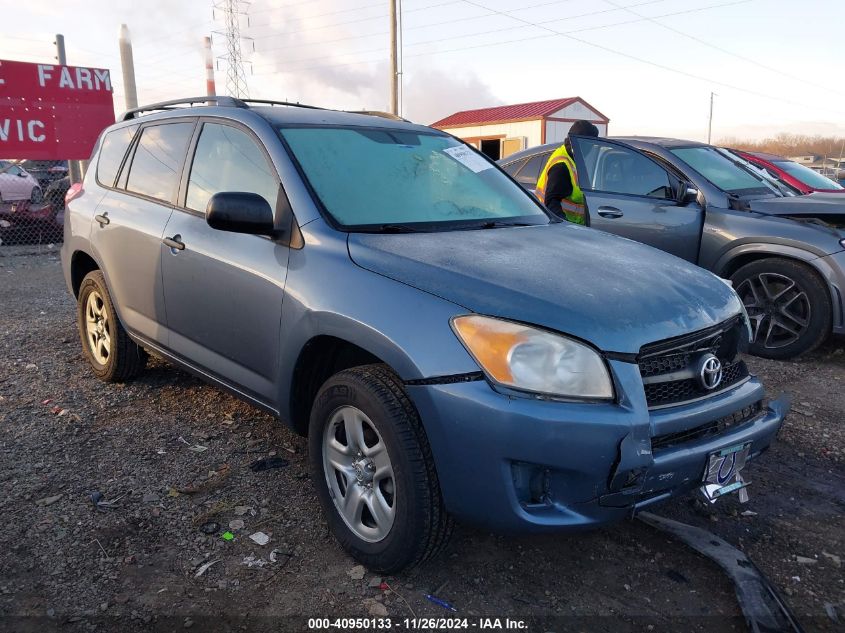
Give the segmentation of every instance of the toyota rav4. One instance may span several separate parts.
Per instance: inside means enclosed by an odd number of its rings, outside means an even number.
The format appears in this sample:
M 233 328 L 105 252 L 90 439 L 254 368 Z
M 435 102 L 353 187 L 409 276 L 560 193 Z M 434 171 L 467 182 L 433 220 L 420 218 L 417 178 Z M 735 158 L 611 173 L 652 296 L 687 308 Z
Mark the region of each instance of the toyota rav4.
M 331 530 L 348 552 L 373 569 L 389 572 L 422 561 L 444 546 L 455 518 L 503 531 L 576 530 L 615 522 L 659 501 L 700 488 L 712 499 L 733 491 L 744 492 L 743 466 L 767 448 L 781 425 L 786 403 L 765 401 L 763 388 L 739 356 L 750 335 L 742 304 L 732 287 L 703 269 L 633 241 L 557 221 L 491 161 L 446 133 L 391 117 L 231 99 L 203 97 L 130 111 L 100 137 L 83 184 L 69 190 L 62 258 L 67 284 L 78 304 L 78 327 L 84 353 L 99 379 L 121 382 L 140 374 L 149 350 L 275 415 L 307 438 L 312 479 Z

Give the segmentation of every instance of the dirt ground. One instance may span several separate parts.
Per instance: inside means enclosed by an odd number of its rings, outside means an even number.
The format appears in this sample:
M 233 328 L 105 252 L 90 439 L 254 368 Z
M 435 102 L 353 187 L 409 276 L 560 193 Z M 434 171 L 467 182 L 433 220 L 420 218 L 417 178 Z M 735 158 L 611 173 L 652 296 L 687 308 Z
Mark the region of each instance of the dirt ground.
M 139 380 L 121 386 L 99 383 L 83 361 L 75 325 L 75 305 L 65 289 L 56 251 L 33 255 L 4 246 L 0 260 L 0 630 L 306 630 L 311 617 L 388 615 L 395 624 L 411 617 L 524 618 L 531 631 L 745 630 L 731 582 L 712 562 L 636 519 L 600 531 L 567 536 L 505 537 L 459 525 L 445 555 L 398 577 L 378 579 L 358 568 L 328 534 L 308 477 L 304 441 L 264 413 L 156 359 Z M 747 468 L 751 500 L 743 506 L 731 497 L 711 506 L 689 497 L 657 508 L 655 513 L 706 528 L 744 550 L 782 593 L 807 631 L 845 630 L 845 439 L 845 340 L 839 338 L 797 363 L 748 359 L 773 395 L 786 390 L 794 395 L 793 409 L 774 448 Z M 254 472 L 249 464 L 274 455 L 287 461 L 282 467 Z M 430 592 L 455 606 L 455 614 L 425 599 Z M 260 530 L 271 537 L 268 545 L 257 545 L 248 536 Z M 204 564 L 219 560 L 199 576 Z

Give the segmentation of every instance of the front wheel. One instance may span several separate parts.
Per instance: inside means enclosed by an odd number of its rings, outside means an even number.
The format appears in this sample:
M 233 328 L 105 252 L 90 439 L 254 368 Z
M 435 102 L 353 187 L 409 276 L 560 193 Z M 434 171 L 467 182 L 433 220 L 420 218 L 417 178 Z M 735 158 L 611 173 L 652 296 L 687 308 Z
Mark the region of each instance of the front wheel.
M 368 365 L 339 372 L 327 381 L 319 391 L 311 413 L 309 431 L 309 458 L 313 481 L 330 529 L 342 546 L 356 559 L 371 569 L 384 573 L 393 573 L 431 558 L 444 546 L 451 532 L 452 522 L 444 508 L 430 447 L 420 420 L 398 377 L 384 365 Z
M 764 358 L 779 359 L 791 358 L 815 349 L 825 340 L 831 330 L 831 301 L 824 283 L 817 273 L 805 264 L 784 258 L 768 258 L 744 265 L 731 276 L 733 285 L 745 306 L 751 323 L 753 340 L 749 349 L 750 353 Z

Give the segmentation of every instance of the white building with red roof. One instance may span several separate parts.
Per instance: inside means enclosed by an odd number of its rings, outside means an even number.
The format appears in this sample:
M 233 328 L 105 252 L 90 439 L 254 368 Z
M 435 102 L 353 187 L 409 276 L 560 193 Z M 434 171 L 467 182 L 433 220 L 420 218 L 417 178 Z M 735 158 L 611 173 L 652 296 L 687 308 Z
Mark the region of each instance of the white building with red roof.
M 580 97 L 571 97 L 551 100 L 457 112 L 430 125 L 448 132 L 473 145 L 495 160 L 530 147 L 564 140 L 573 122 L 583 119 L 590 121 L 598 127 L 601 136 L 606 136 L 609 122 L 608 118 Z

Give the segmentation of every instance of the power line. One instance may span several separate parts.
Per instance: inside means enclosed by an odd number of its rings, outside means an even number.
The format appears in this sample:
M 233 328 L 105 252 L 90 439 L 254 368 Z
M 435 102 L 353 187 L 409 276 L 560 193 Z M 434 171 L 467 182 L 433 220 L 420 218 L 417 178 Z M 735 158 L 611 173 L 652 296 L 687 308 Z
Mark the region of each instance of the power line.
M 333 11 L 317 14 L 302 17 L 288 18 L 284 20 L 285 24 L 292 22 L 299 22 L 315 18 L 360 11 L 369 8 L 384 6 L 384 2 L 377 2 L 361 6 Z M 256 25 L 259 27 L 273 26 L 280 23 L 276 22 L 267 22 L 267 23 Z M 285 7 L 276 7 L 280 9 Z
M 387 18 L 388 14 L 384 13 L 378 15 L 330 24 L 283 32 L 264 35 L 255 36 L 254 39 L 264 39 L 275 37 L 287 36 L 293 34 L 318 30 L 351 24 L 356 24 L 369 21 L 380 20 Z M 450 0 L 417 8 L 415 9 L 405 10 L 405 13 L 411 13 L 459 3 L 462 0 Z M 318 17 L 340 13 L 348 12 L 348 9 L 339 11 L 291 19 L 283 23 L 287 24 L 292 21 L 302 21 Z M 378 6 L 383 6 L 383 2 L 376 3 L 356 8 L 356 10 Z M 279 22 L 270 22 L 256 26 L 256 28 L 278 25 Z
M 528 25 L 502 27 L 501 28 L 411 43 L 404 47 L 409 48 L 455 40 L 464 40 L 468 38 L 530 28 Z M 482 48 L 512 43 L 525 43 L 524 37 L 517 39 L 459 47 L 442 51 L 434 51 L 409 55 L 407 57 L 414 57 Z M 748 2 L 752 0 L 735 0 L 731 2 L 690 9 L 664 14 L 658 17 L 666 17 L 686 14 Z M 584 27 L 561 33 L 562 34 L 578 33 L 586 31 L 597 30 L 642 22 L 642 18 L 619 22 L 588 27 Z M 615 11 L 606 9 L 548 21 L 542 24 L 548 24 Z M 303 67 L 291 69 L 293 71 L 340 66 L 354 65 L 379 61 L 379 59 L 348 63 Z M 334 59 L 334 54 L 288 61 L 316 61 L 322 59 Z M 385 53 L 386 49 L 382 48 L 354 52 L 354 54 Z M 647 0 L 638 6 L 660 2 L 665 0 Z M 451 23 L 458 20 L 444 22 L 426 25 L 433 26 Z M 558 37 L 558 33 L 542 36 L 536 38 Z M 273 64 L 260 64 L 255 67 L 264 67 Z
M 577 37 L 571 34 L 554 30 L 545 26 L 511 15 L 506 12 L 498 11 L 485 6 L 471 0 L 461 0 L 465 3 L 483 9 L 495 12 L 530 26 L 535 26 L 556 35 L 562 36 L 585 45 L 670 72 L 688 77 L 715 85 L 719 85 L 734 90 L 776 101 L 780 101 L 788 104 L 810 109 L 815 109 L 812 106 L 738 86 L 681 70 L 667 65 L 652 61 Z M 727 4 L 740 4 L 740 2 L 735 2 Z
M 786 77 L 792 80 L 797 81 L 841 95 L 845 94 L 826 86 L 809 81 L 801 77 L 790 74 L 773 67 L 766 65 L 746 56 L 733 52 L 698 37 L 658 21 L 657 19 L 643 15 L 633 10 L 633 7 L 627 7 L 621 6 L 613 0 L 604 0 L 609 4 L 634 15 L 642 18 L 664 29 L 682 36 L 705 46 L 754 65 L 766 70 Z
M 275 10 L 285 9 L 305 4 L 313 4 L 314 2 L 323 1 L 321 0 L 301 0 L 303 1 L 281 5 L 269 7 L 262 9 L 252 10 L 251 15 L 262 13 Z
M 493 30 L 459 35 L 427 41 L 412 43 L 406 46 L 416 46 L 455 39 L 463 39 L 480 35 L 490 34 L 526 28 L 522 26 L 515 27 L 511 26 Z M 494 17 L 495 13 L 482 16 L 471 16 L 411 27 L 404 29 L 408 31 L 444 25 L 449 25 L 459 22 L 488 17 Z M 617 11 L 617 9 L 604 9 L 581 14 L 569 16 L 544 22 L 545 25 L 557 22 L 608 13 Z M 334 55 L 322 55 L 324 56 L 286 60 L 286 64 L 300 61 L 310 61 L 334 58 Z M 551 4 L 558 4 L 572 0 L 557 0 L 552 3 L 546 2 L 517 9 L 521 11 Z M 383 47 L 361 51 L 352 51 L 351 54 L 363 54 L 373 52 L 383 52 Z M 267 49 L 259 49 L 256 53 L 264 53 L 291 48 L 292 46 Z M 668 0 L 648 0 L 632 6 L 640 6 L 664 2 Z M 260 64 L 255 67 L 263 67 L 272 64 Z M 347 38 L 341 38 L 337 40 L 330 40 L 327 42 L 340 41 Z M 388 35 L 388 32 L 381 32 L 376 35 Z M 354 36 L 348 39 L 357 39 L 363 36 Z M 676 15 L 672 13 L 666 15 Z
M 173 36 L 195 30 L 203 26 L 212 25 L 214 20 L 206 20 L 204 21 L 176 31 L 172 31 L 152 38 L 148 38 L 143 41 L 144 44 L 149 43 L 156 42 L 173 37 Z M 140 40 L 138 43 L 142 43 Z

